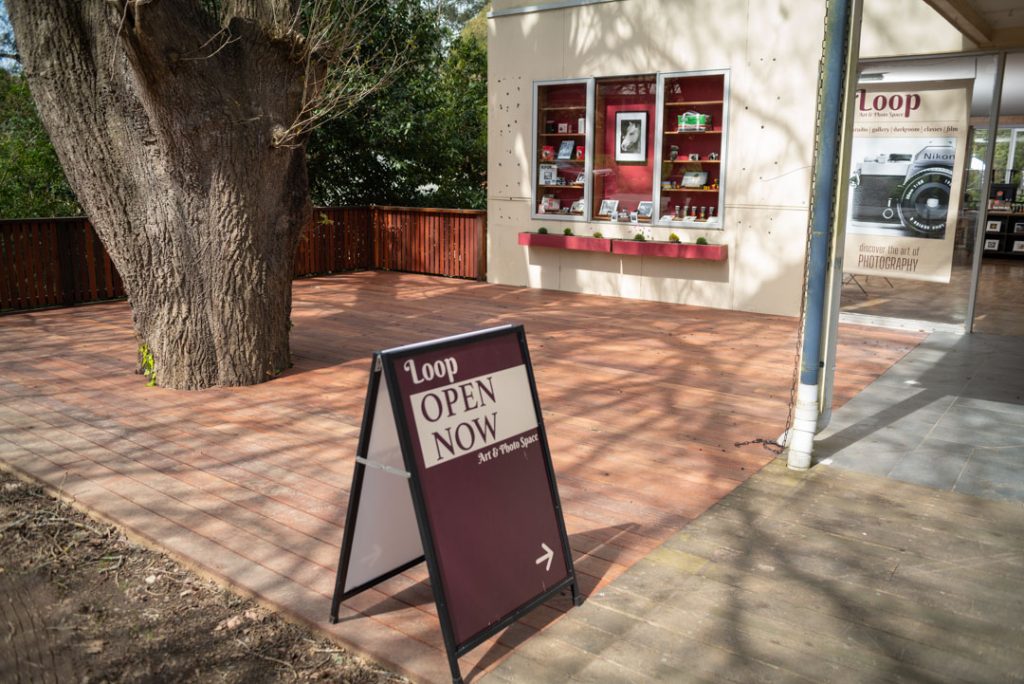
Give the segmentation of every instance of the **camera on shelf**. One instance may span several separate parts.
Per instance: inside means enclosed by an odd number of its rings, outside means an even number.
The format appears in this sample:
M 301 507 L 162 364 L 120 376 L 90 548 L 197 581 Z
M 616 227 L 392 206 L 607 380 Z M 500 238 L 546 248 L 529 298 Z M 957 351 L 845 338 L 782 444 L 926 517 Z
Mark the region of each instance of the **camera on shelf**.
M 855 221 L 903 227 L 923 236 L 944 238 L 952 183 L 952 173 L 955 156 L 954 148 L 950 144 L 925 145 L 917 154 L 882 154 L 867 158 L 858 165 L 850 182 L 853 187 L 852 216 Z
M 699 153 L 689 153 L 687 158 L 691 161 L 699 161 L 700 157 Z

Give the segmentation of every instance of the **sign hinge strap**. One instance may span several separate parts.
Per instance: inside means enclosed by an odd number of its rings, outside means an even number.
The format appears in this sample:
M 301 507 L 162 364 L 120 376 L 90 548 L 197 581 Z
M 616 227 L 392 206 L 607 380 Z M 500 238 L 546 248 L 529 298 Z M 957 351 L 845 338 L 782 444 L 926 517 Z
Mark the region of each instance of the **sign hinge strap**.
M 356 462 L 371 467 L 381 470 L 389 474 L 396 475 L 406 478 L 410 478 L 410 473 L 406 471 L 386 465 L 382 463 L 367 460 L 366 458 L 360 456 L 356 456 Z

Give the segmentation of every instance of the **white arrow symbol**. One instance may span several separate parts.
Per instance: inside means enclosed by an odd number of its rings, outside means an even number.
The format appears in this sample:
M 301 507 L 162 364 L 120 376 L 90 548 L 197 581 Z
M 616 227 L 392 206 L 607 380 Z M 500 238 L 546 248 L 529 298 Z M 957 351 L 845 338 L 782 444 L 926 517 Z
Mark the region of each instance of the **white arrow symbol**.
M 541 546 L 545 553 L 543 555 L 536 559 L 535 564 L 540 564 L 546 561 L 545 571 L 550 571 L 550 569 L 554 554 L 553 550 L 544 543 L 542 543 Z

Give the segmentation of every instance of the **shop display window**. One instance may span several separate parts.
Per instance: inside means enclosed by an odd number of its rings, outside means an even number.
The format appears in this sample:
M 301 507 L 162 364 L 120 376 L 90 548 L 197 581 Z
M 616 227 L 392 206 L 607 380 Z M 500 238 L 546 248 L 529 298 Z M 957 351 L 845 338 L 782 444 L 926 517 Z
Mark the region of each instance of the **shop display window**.
M 653 186 L 654 182 L 656 103 L 657 78 L 653 75 L 599 79 L 595 82 L 594 129 L 595 146 L 593 159 L 591 216 L 594 221 L 650 222 L 654 212 Z
M 587 191 L 587 168 L 589 140 L 589 108 L 591 79 L 535 84 L 535 166 L 533 215 L 548 218 L 583 221 L 586 217 Z
M 534 82 L 534 163 L 532 216 L 536 218 L 576 221 L 620 221 L 689 228 L 721 229 L 725 185 L 726 127 L 728 116 L 728 71 L 717 71 Z
M 659 173 L 657 189 L 657 219 L 660 225 L 705 228 L 720 228 L 722 224 L 727 106 L 727 76 L 724 72 L 690 74 L 663 74 L 659 76 L 660 88 L 661 137 L 659 141 Z

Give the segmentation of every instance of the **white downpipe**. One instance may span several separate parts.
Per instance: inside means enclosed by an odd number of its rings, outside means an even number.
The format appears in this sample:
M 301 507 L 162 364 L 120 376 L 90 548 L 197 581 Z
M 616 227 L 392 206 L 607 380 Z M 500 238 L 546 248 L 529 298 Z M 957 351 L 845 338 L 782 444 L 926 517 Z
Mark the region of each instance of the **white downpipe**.
M 817 430 L 819 386 L 800 383 L 798 387 L 793 425 L 789 433 L 787 441 L 787 467 L 794 470 L 807 470 L 811 464 L 814 436 Z

